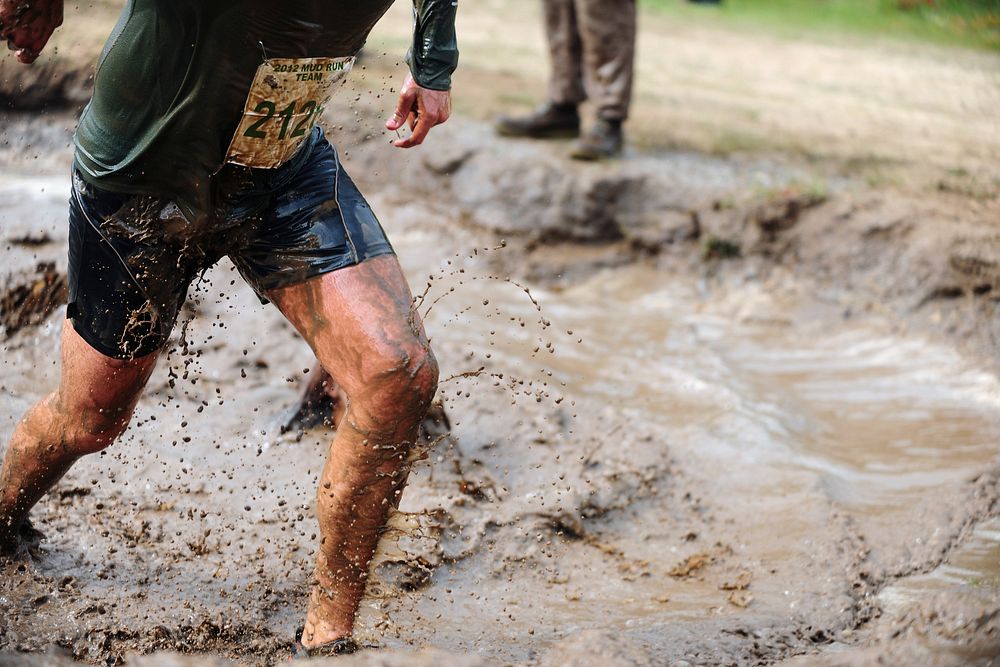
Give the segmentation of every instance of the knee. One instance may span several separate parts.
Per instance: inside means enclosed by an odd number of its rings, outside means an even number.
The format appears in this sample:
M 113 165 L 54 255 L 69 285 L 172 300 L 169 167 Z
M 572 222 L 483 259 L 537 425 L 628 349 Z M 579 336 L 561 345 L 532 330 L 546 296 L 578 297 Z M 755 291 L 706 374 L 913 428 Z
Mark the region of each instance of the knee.
M 66 451 L 77 457 L 100 452 L 112 444 L 126 429 L 133 413 L 132 406 L 112 408 L 102 408 L 91 405 L 69 405 L 57 398 L 55 402 L 58 417 L 57 422 L 61 425 L 60 442 Z
M 390 426 L 403 421 L 418 421 L 422 419 L 436 392 L 439 376 L 439 366 L 428 345 L 416 340 L 402 344 L 388 345 L 378 349 L 366 365 L 359 398 L 352 397 L 352 404 L 368 412 L 375 422 L 380 422 Z

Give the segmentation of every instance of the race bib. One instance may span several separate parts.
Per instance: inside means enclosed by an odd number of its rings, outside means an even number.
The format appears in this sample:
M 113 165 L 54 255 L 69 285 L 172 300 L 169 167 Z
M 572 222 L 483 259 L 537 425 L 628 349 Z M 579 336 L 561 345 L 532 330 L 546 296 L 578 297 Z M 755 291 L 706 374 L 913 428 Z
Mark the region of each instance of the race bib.
M 342 82 L 354 64 L 355 57 L 336 58 L 267 59 L 258 69 L 249 93 L 241 121 L 227 151 L 226 162 L 257 168 L 277 168 L 292 157 L 307 137 L 333 94 L 335 86 Z

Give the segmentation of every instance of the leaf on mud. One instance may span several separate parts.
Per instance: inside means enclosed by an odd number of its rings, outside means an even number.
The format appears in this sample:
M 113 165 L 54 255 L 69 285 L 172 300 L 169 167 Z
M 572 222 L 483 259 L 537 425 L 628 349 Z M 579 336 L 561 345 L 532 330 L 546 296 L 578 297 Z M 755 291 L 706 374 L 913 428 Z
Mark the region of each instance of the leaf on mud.
M 720 587 L 721 590 L 734 591 L 739 591 L 746 590 L 750 585 L 752 581 L 752 573 L 748 571 L 744 570 L 733 580 L 723 583 Z
M 712 555 L 705 553 L 698 553 L 689 557 L 684 561 L 676 566 L 668 572 L 668 575 L 674 577 L 686 577 L 710 564 L 713 560 Z
M 728 597 L 728 601 L 735 606 L 742 608 L 748 607 L 753 600 L 753 595 L 744 590 L 734 590 Z

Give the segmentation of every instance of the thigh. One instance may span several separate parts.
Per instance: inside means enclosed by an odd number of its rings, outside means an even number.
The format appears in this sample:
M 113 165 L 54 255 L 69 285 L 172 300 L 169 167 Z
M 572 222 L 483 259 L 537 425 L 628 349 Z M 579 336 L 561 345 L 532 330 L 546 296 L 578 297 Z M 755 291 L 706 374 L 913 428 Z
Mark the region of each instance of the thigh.
M 67 319 L 64 325 L 61 344 L 61 374 L 58 394 L 59 406 L 64 413 L 73 415 L 84 421 L 81 425 L 85 428 L 116 420 L 131 413 L 155 365 L 157 357 L 155 353 L 133 359 L 120 359 L 105 355 L 93 348 L 74 328 Z
M 175 205 L 149 197 L 106 192 L 84 181 L 78 174 L 74 174 L 69 220 L 69 301 L 67 311 L 77 333 L 93 348 L 104 356 L 122 359 L 140 358 L 160 349 L 168 337 L 192 279 L 204 262 L 196 244 L 170 237 L 187 224 Z
M 230 256 L 248 282 L 261 294 L 282 287 L 298 284 L 320 275 L 357 264 L 371 258 L 391 254 L 393 250 L 373 211 L 340 162 L 336 152 L 323 135 L 321 129 L 316 128 L 317 135 L 311 143 L 311 153 L 288 181 L 281 184 L 250 242 Z
M 313 349 L 322 365 L 350 396 L 365 388 L 376 377 L 407 359 L 417 359 L 427 354 L 429 344 L 400 265 L 394 255 L 386 255 L 316 277 L 303 283 L 270 291 L 266 294 L 303 336 Z

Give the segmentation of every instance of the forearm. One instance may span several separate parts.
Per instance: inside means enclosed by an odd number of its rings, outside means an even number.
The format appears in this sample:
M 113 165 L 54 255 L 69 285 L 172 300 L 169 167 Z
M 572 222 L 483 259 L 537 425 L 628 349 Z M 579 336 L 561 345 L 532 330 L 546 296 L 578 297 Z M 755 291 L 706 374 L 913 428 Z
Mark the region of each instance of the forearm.
M 455 23 L 458 0 L 414 0 L 414 27 L 413 44 L 407 55 L 407 62 L 416 83 L 425 88 L 442 91 L 451 89 L 451 76 L 457 66 L 459 55 L 455 30 Z

